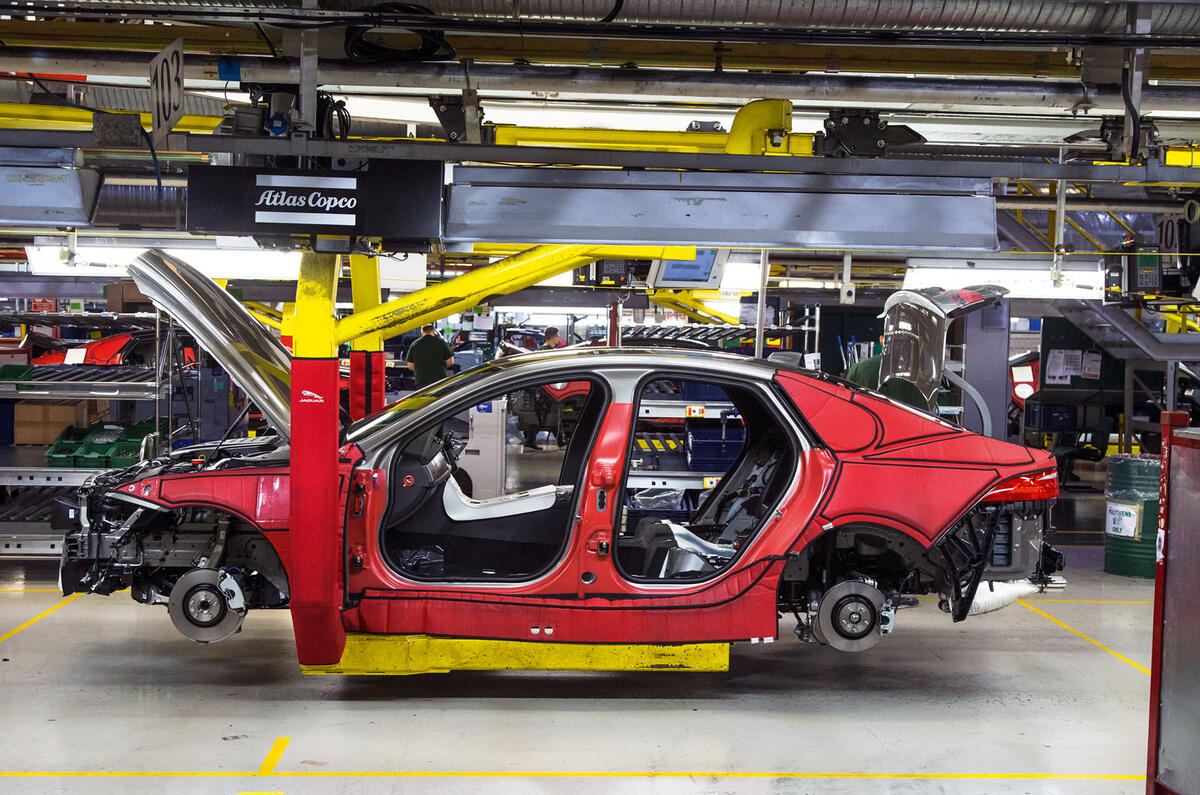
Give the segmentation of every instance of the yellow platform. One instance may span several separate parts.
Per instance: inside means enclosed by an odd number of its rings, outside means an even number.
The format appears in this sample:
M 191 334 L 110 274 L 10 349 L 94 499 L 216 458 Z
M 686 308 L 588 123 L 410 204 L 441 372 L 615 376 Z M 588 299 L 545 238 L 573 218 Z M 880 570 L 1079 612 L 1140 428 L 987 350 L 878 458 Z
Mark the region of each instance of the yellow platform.
M 730 643 L 674 644 L 587 644 L 447 638 L 424 635 L 384 635 L 353 633 L 348 635 L 341 661 L 331 665 L 301 665 L 303 674 L 322 675 L 400 675 L 447 672 L 455 670 L 692 671 L 727 671 Z

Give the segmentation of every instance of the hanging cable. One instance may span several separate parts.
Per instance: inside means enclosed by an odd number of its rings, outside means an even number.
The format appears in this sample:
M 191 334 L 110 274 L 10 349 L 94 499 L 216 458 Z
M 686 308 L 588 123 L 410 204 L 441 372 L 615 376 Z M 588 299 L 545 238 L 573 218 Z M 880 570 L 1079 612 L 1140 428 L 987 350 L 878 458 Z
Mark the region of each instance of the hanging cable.
M 600 20 L 600 23 L 605 24 L 613 22 L 623 8 L 624 0 L 616 0 L 614 5 L 607 15 Z
M 352 120 L 344 100 L 336 100 L 328 92 L 318 92 L 317 101 L 317 112 L 316 137 L 320 139 L 337 139 L 346 140 L 349 135 Z
M 404 50 L 393 48 L 367 40 L 365 36 L 374 29 L 375 25 L 357 26 L 347 26 L 345 34 L 345 51 L 348 58 L 357 63 L 379 63 L 440 60 L 453 60 L 456 54 L 454 47 L 447 42 L 443 30 L 410 30 L 421 39 L 420 47 Z M 368 11 L 416 15 L 433 15 L 432 10 L 420 5 L 390 2 L 370 7 Z
M 272 58 L 278 58 L 278 53 L 272 41 L 269 37 L 262 24 L 258 22 L 255 22 L 255 26 L 261 37 L 268 47 Z

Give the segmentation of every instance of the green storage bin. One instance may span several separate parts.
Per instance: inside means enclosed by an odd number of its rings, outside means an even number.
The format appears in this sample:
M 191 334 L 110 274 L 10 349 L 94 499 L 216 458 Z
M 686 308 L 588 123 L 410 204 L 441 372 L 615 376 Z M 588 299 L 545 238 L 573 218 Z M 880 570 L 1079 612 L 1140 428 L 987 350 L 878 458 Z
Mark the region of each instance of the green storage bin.
M 1140 578 L 1153 578 L 1155 574 L 1160 463 L 1158 456 L 1117 455 L 1108 457 L 1108 470 L 1105 495 L 1106 499 L 1105 556 L 1104 570 L 1109 573 Z
M 9 364 L 4 365 L 0 365 L 0 381 L 28 381 L 32 379 L 33 365 Z
M 104 469 L 110 467 L 111 452 L 119 440 L 124 426 L 113 423 L 97 423 L 90 430 L 86 438 L 74 455 L 74 464 L 76 468 Z
M 53 444 L 47 451 L 45 455 L 48 466 L 68 468 L 74 467 L 74 456 L 85 439 L 90 429 L 83 429 L 68 425 L 59 435 Z
M 140 459 L 139 453 L 142 439 L 119 439 L 109 451 L 109 466 L 115 468 L 124 468 L 138 463 Z
M 139 442 L 147 435 L 155 432 L 155 422 L 152 418 L 125 427 L 120 436 L 120 440 L 135 440 Z M 167 424 L 164 419 L 161 424 L 161 428 L 160 433 L 165 434 Z

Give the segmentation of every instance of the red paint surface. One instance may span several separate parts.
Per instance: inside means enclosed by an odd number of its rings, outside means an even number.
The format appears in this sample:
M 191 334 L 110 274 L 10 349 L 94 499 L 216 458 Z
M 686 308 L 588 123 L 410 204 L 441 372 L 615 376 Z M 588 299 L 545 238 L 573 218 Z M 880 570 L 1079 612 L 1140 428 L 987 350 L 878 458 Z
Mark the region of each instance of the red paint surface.
M 1154 599 L 1152 626 L 1151 680 L 1150 686 L 1147 774 L 1147 791 L 1150 795 L 1171 790 L 1157 781 L 1158 767 L 1162 675 L 1162 665 L 1166 580 L 1169 574 L 1166 557 L 1169 540 L 1169 511 L 1172 447 L 1180 442 L 1193 440 L 1175 440 L 1174 435 L 1176 428 L 1187 427 L 1191 418 L 1187 411 L 1174 411 L 1161 413 L 1162 438 L 1160 452 L 1160 476 L 1157 530 L 1162 534 L 1162 545 L 1156 561 Z
M 821 524 L 841 525 L 860 522 L 878 524 L 906 533 L 928 547 L 991 488 L 1016 475 L 1054 470 L 1054 458 L 1048 453 L 982 437 L 869 393 L 782 372 L 777 378 L 816 432 L 835 452 L 838 460 L 831 488 L 824 497 L 818 515 Z
M 99 339 L 81 346 L 85 349 L 85 355 L 82 364 L 95 365 L 117 365 L 122 363 L 123 359 L 121 354 L 132 338 L 131 333 L 123 333 Z M 67 349 L 50 351 L 32 360 L 32 364 L 39 365 L 64 363 L 66 357 Z
M 352 419 L 359 420 L 383 408 L 385 399 L 385 385 L 384 381 L 385 359 L 383 351 L 351 351 L 350 356 L 349 403 L 349 411 Z
M 336 663 L 348 631 L 571 642 L 703 642 L 775 636 L 777 587 L 785 553 L 802 549 L 833 526 L 863 522 L 895 528 L 927 547 L 994 486 L 1021 474 L 1055 469 L 1051 455 L 977 436 L 861 391 L 787 373 L 777 379 L 827 448 L 799 451 L 792 483 L 772 517 L 728 569 L 709 581 L 645 585 L 624 580 L 612 559 L 612 541 L 633 424 L 633 405 L 622 403 L 608 407 L 585 470 L 565 553 L 552 570 L 536 582 L 432 585 L 405 580 L 387 567 L 379 547 L 379 527 L 387 505 L 387 471 L 351 468 L 361 453 L 348 446 L 337 460 L 337 363 L 332 360 L 294 360 L 292 446 L 306 452 L 291 461 L 290 475 L 276 470 L 149 479 L 124 486 L 141 498 L 169 504 L 197 502 L 223 505 L 269 531 L 286 527 L 292 515 L 291 532 L 268 532 L 287 568 L 292 592 L 291 609 L 301 663 Z M 344 611 L 341 587 L 344 564 L 350 600 Z M 304 402 L 305 390 L 327 397 L 323 403 Z M 349 561 L 341 548 L 343 520 Z
M 341 549 L 342 505 L 339 490 L 338 455 L 339 436 L 338 417 L 339 395 L 338 389 L 339 367 L 337 359 L 296 359 L 292 362 L 291 408 L 291 448 L 304 454 L 292 455 L 290 462 L 290 500 L 292 563 L 288 573 L 291 592 L 290 605 L 299 661 L 303 664 L 333 664 L 340 659 L 346 638 L 338 614 L 341 603 Z

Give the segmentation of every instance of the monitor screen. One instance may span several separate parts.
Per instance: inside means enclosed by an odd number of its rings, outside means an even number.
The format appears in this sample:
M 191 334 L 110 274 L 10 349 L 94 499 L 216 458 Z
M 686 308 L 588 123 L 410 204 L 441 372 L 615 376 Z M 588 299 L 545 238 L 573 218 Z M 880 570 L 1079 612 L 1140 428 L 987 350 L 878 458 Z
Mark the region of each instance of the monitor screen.
M 718 250 L 710 248 L 696 249 L 696 258 L 692 260 L 662 260 L 658 275 L 659 281 L 670 282 L 694 282 L 698 284 L 705 284 L 710 281 L 717 257 Z

